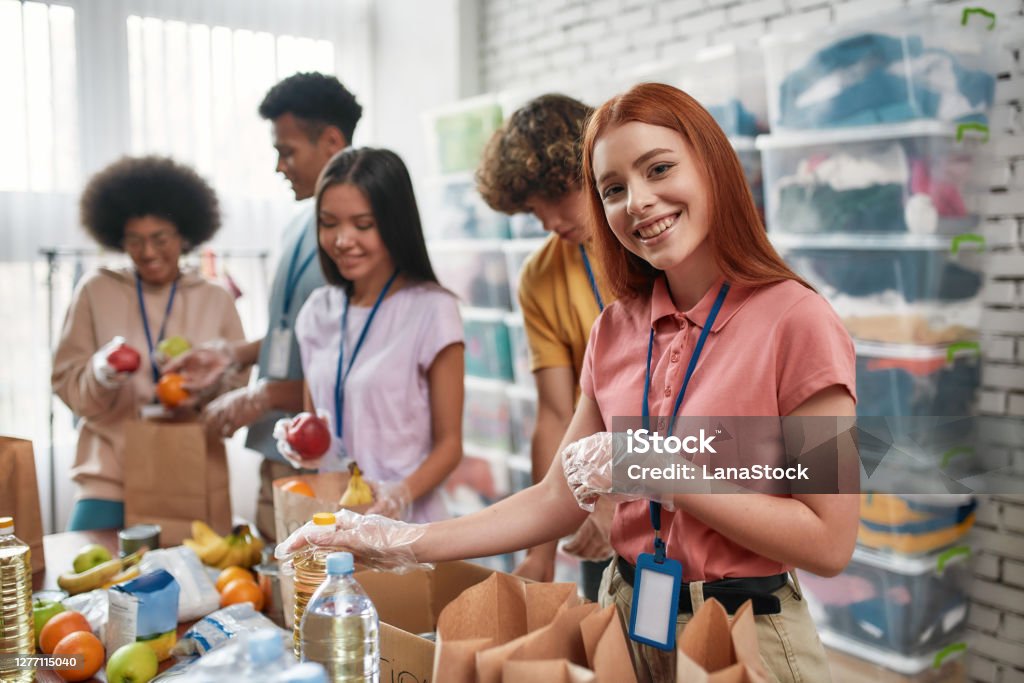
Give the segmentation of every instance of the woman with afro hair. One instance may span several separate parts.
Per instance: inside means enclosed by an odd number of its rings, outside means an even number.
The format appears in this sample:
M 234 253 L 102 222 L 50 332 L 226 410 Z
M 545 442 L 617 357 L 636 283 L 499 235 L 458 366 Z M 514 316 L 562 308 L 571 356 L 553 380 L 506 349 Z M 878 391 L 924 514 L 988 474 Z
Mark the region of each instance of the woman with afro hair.
M 120 159 L 91 177 L 81 197 L 80 220 L 92 238 L 104 248 L 126 253 L 132 262 L 128 268 L 101 268 L 83 278 L 73 296 L 54 358 L 51 381 L 53 390 L 81 420 L 77 451 L 71 474 L 77 488 L 76 502 L 68 526 L 70 530 L 117 528 L 124 526 L 123 453 L 125 426 L 138 416 L 142 407 L 153 402 L 160 369 L 156 349 L 161 340 L 180 335 L 193 345 L 215 339 L 242 340 L 243 329 L 231 295 L 223 288 L 202 278 L 195 270 L 181 268 L 180 257 L 211 238 L 221 225 L 216 193 L 195 171 L 170 159 L 150 156 Z M 108 361 L 109 352 L 124 343 L 140 352 L 142 361 L 136 371 L 120 370 Z

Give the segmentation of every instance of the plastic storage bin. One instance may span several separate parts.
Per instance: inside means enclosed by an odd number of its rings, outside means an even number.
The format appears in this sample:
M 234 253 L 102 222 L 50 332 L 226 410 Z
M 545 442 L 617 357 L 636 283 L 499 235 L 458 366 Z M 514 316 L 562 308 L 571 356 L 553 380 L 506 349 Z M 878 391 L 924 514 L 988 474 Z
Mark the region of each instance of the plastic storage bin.
M 514 240 L 504 243 L 501 248 L 505 255 L 510 299 L 513 310 L 520 310 L 518 295 L 518 286 L 523 266 L 529 257 L 535 252 L 542 247 L 545 241 L 544 239 L 531 239 L 527 240 Z
M 988 190 L 980 170 L 985 160 L 983 135 L 964 132 L 963 128 L 935 121 L 917 121 L 896 125 L 837 130 L 784 133 L 758 137 L 756 143 L 763 155 L 763 166 L 768 192 L 766 197 L 768 226 L 772 232 L 811 234 L 835 233 L 874 234 L 954 235 L 972 230 L 978 225 L 982 199 Z
M 858 534 L 858 543 L 865 547 L 904 554 L 920 554 L 932 552 L 958 542 L 973 526 L 977 501 L 969 494 L 927 495 L 912 496 L 875 493 L 862 493 Z
M 520 314 L 508 314 L 505 318 L 506 325 L 509 333 L 512 358 L 513 375 L 515 383 L 522 387 L 533 389 L 535 385 L 534 377 L 530 369 L 530 353 L 524 324 Z
M 766 37 L 762 42 L 766 67 L 768 103 L 772 131 L 843 127 L 900 122 L 915 119 L 986 122 L 994 97 L 999 42 L 988 29 L 996 19 L 979 12 L 964 13 L 950 7 L 925 6 L 837 26 L 816 28 L 811 32 Z
M 634 74 L 634 82 L 649 81 L 665 83 L 685 91 L 709 111 L 727 136 L 754 136 L 768 130 L 764 61 L 759 50 L 739 47 L 734 45 L 722 45 L 699 50 L 692 60 L 640 68 Z
M 489 208 L 477 191 L 473 175 L 468 173 L 434 179 L 426 184 L 419 196 L 425 234 L 428 240 L 495 239 L 506 239 L 510 236 L 509 217 Z
M 773 237 L 773 241 L 790 266 L 830 302 L 854 338 L 861 340 L 897 344 L 948 344 L 974 338 L 979 328 L 982 310 L 981 290 L 984 282 L 981 256 L 977 251 L 962 249 L 953 254 L 947 243 L 936 242 L 933 248 L 905 248 L 878 245 L 868 239 L 850 240 L 840 247 L 794 247 L 795 239 Z
M 852 656 L 851 658 L 837 657 L 830 654 L 829 663 L 835 681 L 849 682 L 872 681 L 879 683 L 963 683 L 967 680 L 963 667 L 962 656 L 967 649 L 966 643 L 958 642 L 924 655 L 913 657 L 899 655 L 838 634 L 828 629 L 819 629 L 820 640 L 830 649 Z
M 483 309 L 463 309 L 462 313 L 465 338 L 465 369 L 467 375 L 489 379 L 512 381 L 513 373 L 509 333 L 504 321 L 505 313 Z
M 480 96 L 455 103 L 424 113 L 424 119 L 428 149 L 428 160 L 435 175 L 474 171 L 479 163 L 484 147 L 492 135 L 502 125 L 502 107 L 494 96 Z
M 729 138 L 732 145 L 737 154 L 756 206 L 763 222 L 765 218 L 763 169 L 761 152 L 757 148 L 754 139 L 747 137 Z
M 966 629 L 968 602 L 966 590 L 970 575 L 968 564 L 970 550 L 962 545 L 940 553 L 911 558 L 857 547 L 846 569 L 838 577 L 826 578 L 800 571 L 800 581 L 812 615 L 820 626 L 835 633 L 898 655 L 920 657 L 962 639 Z
M 536 391 L 521 386 L 511 385 L 507 390 L 509 401 L 512 452 L 529 456 L 531 451 L 531 441 L 536 423 L 537 411 L 537 398 Z
M 506 264 L 501 247 L 502 242 L 495 240 L 466 240 L 431 244 L 428 248 L 433 268 L 441 284 L 455 293 L 464 304 L 474 307 L 495 308 L 509 310 L 511 305 Z
M 510 452 L 511 448 L 509 401 L 505 389 L 507 385 L 503 382 L 467 377 L 465 381 L 465 393 L 463 434 L 469 450 L 473 446 Z

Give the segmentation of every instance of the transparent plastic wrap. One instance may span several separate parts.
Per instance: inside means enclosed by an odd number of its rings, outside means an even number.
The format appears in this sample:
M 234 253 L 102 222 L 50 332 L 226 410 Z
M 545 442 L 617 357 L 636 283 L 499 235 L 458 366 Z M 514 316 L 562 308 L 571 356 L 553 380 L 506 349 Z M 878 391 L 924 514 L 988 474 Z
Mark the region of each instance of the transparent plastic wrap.
M 287 638 L 290 634 L 276 626 L 266 617 L 255 610 L 251 603 L 239 603 L 218 610 L 199 620 L 183 634 L 172 650 L 172 654 L 179 656 L 203 655 L 222 646 L 242 634 L 254 633 L 263 629 L 277 629 Z
M 648 498 L 644 495 L 613 491 L 613 432 L 599 432 L 573 442 L 562 451 L 561 456 L 566 481 L 581 509 L 592 513 L 600 496 L 617 503 Z M 659 501 L 669 509 L 673 509 L 669 499 Z

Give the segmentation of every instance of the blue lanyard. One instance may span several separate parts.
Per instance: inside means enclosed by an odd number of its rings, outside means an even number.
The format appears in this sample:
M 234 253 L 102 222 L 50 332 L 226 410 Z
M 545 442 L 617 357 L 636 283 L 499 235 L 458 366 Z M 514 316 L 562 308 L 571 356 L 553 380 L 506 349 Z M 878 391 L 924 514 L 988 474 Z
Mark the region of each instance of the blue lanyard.
M 287 275 L 280 326 L 286 328 L 286 322 L 299 281 L 303 274 L 317 254 L 317 249 L 315 249 L 305 257 L 299 266 L 298 262 L 301 249 L 307 230 L 300 235 L 292 254 Z
M 139 307 L 147 342 L 152 373 L 154 383 L 158 383 L 160 376 L 159 370 L 153 360 L 155 347 L 148 321 L 143 296 L 141 280 L 136 272 L 136 288 Z M 169 298 L 156 342 L 157 344 L 163 339 L 168 321 L 175 297 L 178 281 L 176 277 L 172 284 Z
M 684 395 L 706 341 L 730 287 L 729 283 L 723 283 L 716 298 L 693 351 L 682 384 L 675 401 L 671 418 L 669 422 L 666 437 L 671 435 L 674 427 L 674 422 L 682 403 Z M 651 368 L 655 333 L 653 326 L 650 332 L 642 407 L 643 429 L 650 429 L 649 402 L 649 393 L 651 378 Z M 657 556 L 664 556 L 664 542 L 660 539 L 661 517 L 661 504 L 651 500 L 650 505 L 651 522 L 655 532 L 655 552 Z
M 602 298 L 600 294 L 592 268 L 590 262 L 583 244 L 579 244 L 579 248 L 588 277 L 591 288 L 600 311 L 603 311 L 604 307 Z
M 346 296 L 341 323 L 341 334 L 336 372 L 334 424 L 336 436 L 340 439 L 343 433 L 344 385 L 367 335 L 372 322 L 383 300 L 398 274 L 397 269 L 389 279 L 378 296 L 360 333 L 346 369 L 342 374 L 345 341 L 350 299 Z

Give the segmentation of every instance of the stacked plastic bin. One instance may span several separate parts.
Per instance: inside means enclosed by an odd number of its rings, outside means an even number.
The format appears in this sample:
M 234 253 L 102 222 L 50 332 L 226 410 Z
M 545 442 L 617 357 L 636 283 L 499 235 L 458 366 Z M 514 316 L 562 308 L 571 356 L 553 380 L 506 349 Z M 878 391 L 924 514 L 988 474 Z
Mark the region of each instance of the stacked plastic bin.
M 667 63 L 642 67 L 632 74 L 632 82 L 660 82 L 675 86 L 692 96 L 706 108 L 726 134 L 738 155 L 754 199 L 763 216 L 763 190 L 761 155 L 755 145 L 755 136 L 768 131 L 768 112 L 765 97 L 765 71 L 762 55 L 758 50 L 730 45 L 721 45 L 697 51 L 692 59 L 677 63 Z
M 978 235 L 983 191 L 978 170 L 986 161 L 987 122 L 994 95 L 995 61 L 991 14 L 973 9 L 954 15 L 949 8 L 927 7 L 808 35 L 765 38 L 764 47 L 772 134 L 756 139 L 763 156 L 767 223 L 772 241 L 793 268 L 830 301 L 854 339 L 857 353 L 858 418 L 885 417 L 893 442 L 900 445 L 906 486 L 862 494 L 858 547 L 846 571 L 831 580 L 802 573 L 801 581 L 825 644 L 920 680 L 933 680 L 965 648 L 969 549 L 961 538 L 973 523 L 975 502 L 969 495 L 918 495 L 907 493 L 948 465 L 948 443 L 921 433 L 927 416 L 970 416 L 980 378 L 977 337 L 981 313 L 983 239 Z
M 446 484 L 450 511 L 455 515 L 473 512 L 508 495 L 510 488 L 506 457 L 511 447 L 509 401 L 505 391 L 513 376 L 510 340 L 504 317 L 512 310 L 503 245 L 511 235 L 509 217 L 491 210 L 477 193 L 474 175 L 486 143 L 503 122 L 503 111 L 497 96 L 480 96 L 427 112 L 424 121 L 431 175 L 422 185 L 418 198 L 432 264 L 440 282 L 459 297 L 464 326 L 466 379 L 463 422 L 464 428 L 465 458 Z M 487 562 L 504 571 L 511 567 L 511 558 L 499 557 Z

